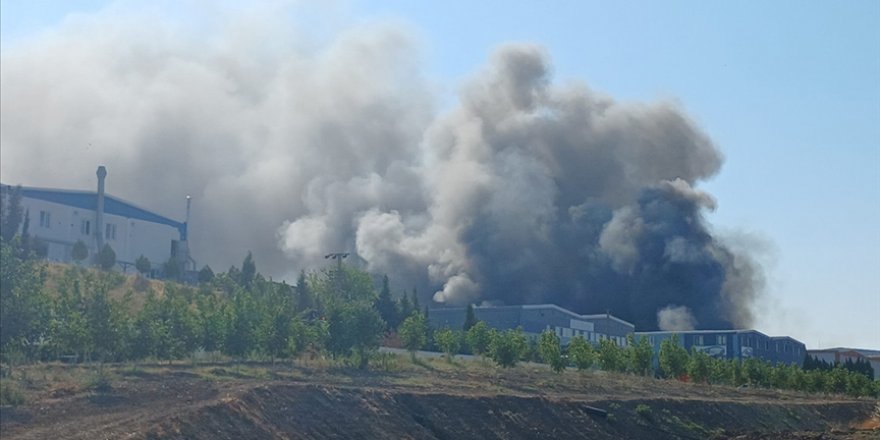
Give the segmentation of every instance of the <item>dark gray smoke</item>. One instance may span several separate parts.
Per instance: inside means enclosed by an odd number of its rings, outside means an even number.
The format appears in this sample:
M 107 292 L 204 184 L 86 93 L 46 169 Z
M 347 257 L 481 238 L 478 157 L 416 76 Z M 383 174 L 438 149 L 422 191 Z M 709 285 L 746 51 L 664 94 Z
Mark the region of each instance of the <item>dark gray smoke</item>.
M 5 183 L 91 188 L 96 164 L 109 166 L 108 191 L 171 215 L 182 212 L 184 194 L 194 195 L 193 247 L 199 260 L 221 269 L 240 260 L 248 249 L 253 250 L 261 270 L 277 277 L 292 277 L 300 268 L 319 268 L 327 251 L 349 251 L 369 271 L 388 274 L 400 288 L 414 286 L 437 301 L 458 304 L 482 300 L 516 303 L 551 302 L 581 312 L 611 312 L 645 329 L 692 323 L 703 329 L 750 325 L 750 304 L 762 285 L 761 273 L 747 256 L 734 252 L 714 236 L 701 215 L 715 203 L 695 185 L 718 172 L 723 159 L 710 140 L 672 103 L 621 103 L 578 84 L 553 84 L 548 57 L 540 48 L 526 45 L 505 46 L 461 90 L 458 106 L 436 116 L 429 87 L 421 78 L 415 51 L 406 34 L 385 26 L 370 26 L 345 32 L 320 49 L 307 51 L 296 40 L 264 49 L 262 39 L 286 34 L 267 25 L 248 39 L 237 25 L 217 30 L 209 44 L 154 21 L 140 27 L 104 26 L 117 17 L 99 14 L 2 53 L 2 169 Z

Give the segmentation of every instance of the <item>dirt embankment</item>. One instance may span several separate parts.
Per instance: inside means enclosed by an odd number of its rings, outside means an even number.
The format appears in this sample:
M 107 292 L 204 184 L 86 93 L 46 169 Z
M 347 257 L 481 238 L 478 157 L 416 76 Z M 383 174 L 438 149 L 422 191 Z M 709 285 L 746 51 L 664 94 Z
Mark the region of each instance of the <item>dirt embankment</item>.
M 0 436 L 3 440 L 60 438 L 69 439 L 324 439 L 328 438 L 387 439 L 707 439 L 807 439 L 880 438 L 880 416 L 876 400 L 810 395 L 770 390 L 706 386 L 599 372 L 554 374 L 546 369 L 523 366 L 509 371 L 478 363 L 452 364 L 439 360 L 416 365 L 400 361 L 393 371 L 368 371 L 292 365 L 250 365 L 121 367 L 111 368 L 106 389 L 73 386 L 78 367 L 54 365 L 31 369 L 21 387 L 27 392 L 25 405 L 0 408 Z M 604 416 L 590 408 L 605 410 Z
M 673 399 L 607 400 L 589 402 L 554 398 L 502 395 L 457 395 L 301 385 L 259 386 L 235 398 L 229 398 L 168 420 L 143 436 L 152 439 L 320 439 L 324 438 L 501 439 L 683 439 L 730 438 L 751 433 L 790 435 L 794 432 L 825 431 L 852 432 L 848 429 L 855 421 L 867 419 L 875 408 L 873 402 L 798 402 L 770 403 Z M 589 407 L 607 408 L 608 416 L 604 417 L 589 411 Z

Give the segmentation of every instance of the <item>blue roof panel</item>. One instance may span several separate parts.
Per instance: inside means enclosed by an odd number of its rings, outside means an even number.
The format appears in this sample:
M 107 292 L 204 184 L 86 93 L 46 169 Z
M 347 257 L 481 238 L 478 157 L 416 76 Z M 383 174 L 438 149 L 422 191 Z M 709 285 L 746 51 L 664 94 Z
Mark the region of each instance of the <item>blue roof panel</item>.
M 21 196 L 94 211 L 97 209 L 97 193 L 82 191 L 30 188 L 22 188 Z M 111 196 L 105 194 L 104 207 L 104 213 L 145 221 L 167 225 L 178 229 L 182 239 L 185 239 L 186 231 L 186 223 L 176 221 L 152 212 Z

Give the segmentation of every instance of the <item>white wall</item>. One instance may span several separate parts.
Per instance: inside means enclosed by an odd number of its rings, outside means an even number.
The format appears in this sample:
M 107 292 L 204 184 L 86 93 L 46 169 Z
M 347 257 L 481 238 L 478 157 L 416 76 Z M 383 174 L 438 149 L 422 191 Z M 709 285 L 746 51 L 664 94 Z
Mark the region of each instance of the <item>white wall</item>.
M 105 213 L 103 231 L 96 231 L 96 211 L 76 208 L 61 204 L 23 197 L 22 202 L 22 209 L 29 212 L 29 233 L 44 240 L 49 246 L 48 259 L 56 261 L 70 262 L 72 245 L 78 240 L 82 240 L 89 248 L 90 258 L 97 250 L 96 233 L 106 234 L 106 225 L 111 224 L 116 226 L 116 236 L 104 239 L 114 250 L 119 262 L 134 262 L 141 254 L 149 258 L 155 269 L 170 258 L 171 241 L 179 239 L 178 229 L 167 225 L 149 222 Z M 48 226 L 40 224 L 41 211 L 49 214 L 50 222 Z M 82 223 L 85 219 L 89 221 L 89 236 L 82 233 Z

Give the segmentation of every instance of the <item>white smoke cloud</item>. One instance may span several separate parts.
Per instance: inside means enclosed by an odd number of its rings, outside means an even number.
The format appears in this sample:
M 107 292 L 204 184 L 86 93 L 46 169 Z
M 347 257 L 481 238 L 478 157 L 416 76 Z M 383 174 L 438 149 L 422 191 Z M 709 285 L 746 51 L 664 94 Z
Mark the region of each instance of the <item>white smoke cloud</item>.
M 665 331 L 687 331 L 694 330 L 697 324 L 697 320 L 693 315 L 688 307 L 670 305 L 657 311 L 657 319 L 660 330 Z

